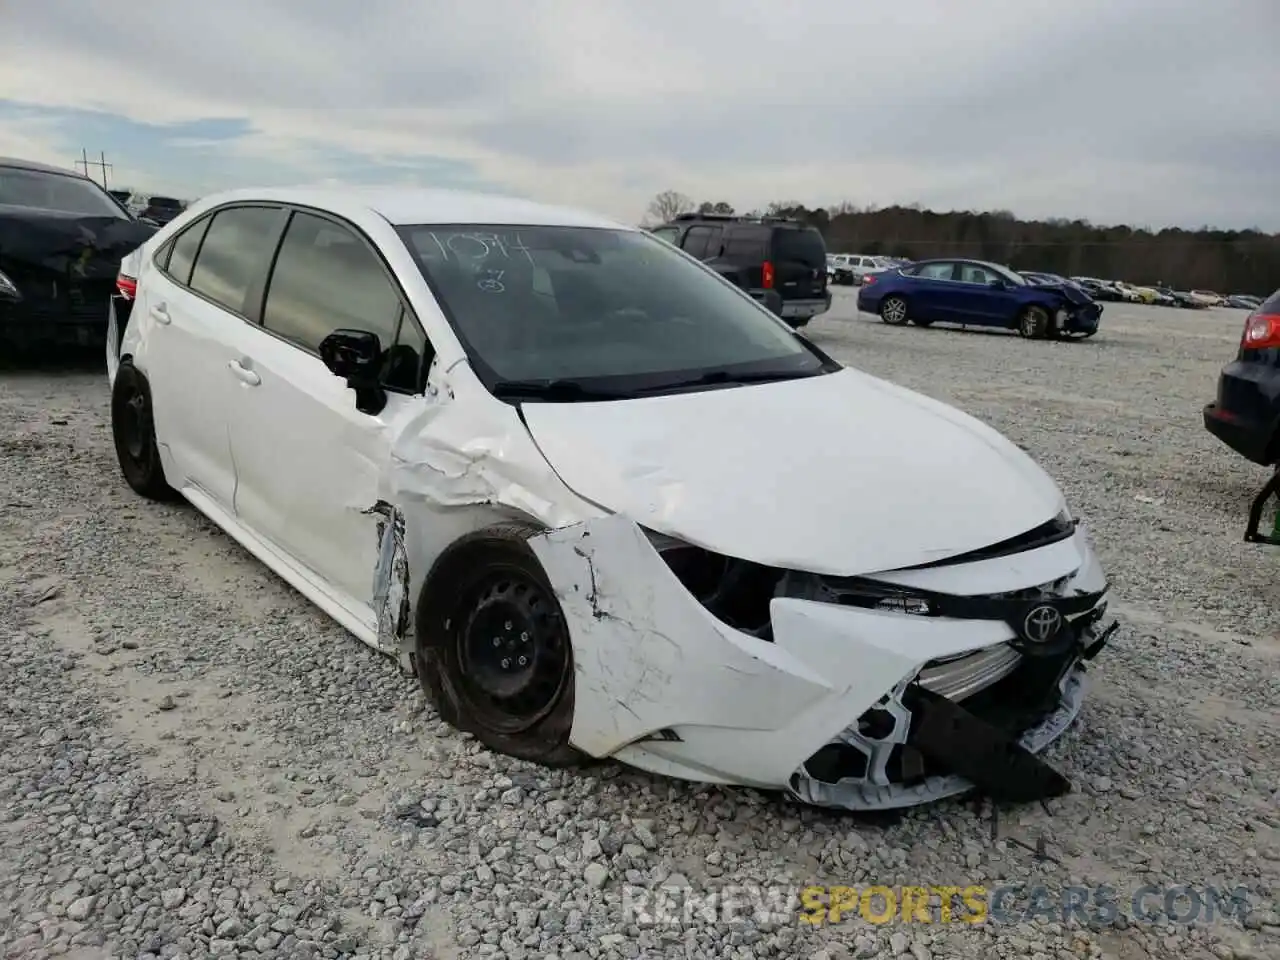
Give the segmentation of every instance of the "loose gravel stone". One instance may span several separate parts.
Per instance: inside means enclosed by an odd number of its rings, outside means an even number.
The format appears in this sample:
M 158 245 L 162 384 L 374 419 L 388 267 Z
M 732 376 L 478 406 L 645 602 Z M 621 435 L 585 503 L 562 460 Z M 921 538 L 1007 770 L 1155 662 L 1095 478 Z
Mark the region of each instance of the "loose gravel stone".
M 835 309 L 806 331 L 835 357 L 973 412 L 1027 448 L 1059 482 L 1091 531 L 1114 586 L 1122 628 L 1093 669 L 1095 687 L 1079 725 L 1047 755 L 1077 786 L 1055 803 L 1000 810 L 961 799 L 891 817 L 852 817 L 803 808 L 752 790 L 680 783 L 606 764 L 586 771 L 552 771 L 491 754 L 442 723 L 396 666 L 353 640 L 189 507 L 146 504 L 126 489 L 111 451 L 105 378 L 100 370 L 0 374 L 0 958 L 16 958 L 457 958 L 882 958 L 1280 958 L 1280 783 L 1277 552 L 1240 542 L 1247 501 L 1265 476 L 1204 433 L 1198 414 L 1238 341 L 1242 315 L 1107 305 L 1099 337 L 1082 343 L 1035 343 L 1004 335 L 889 326 L 856 315 L 849 292 L 838 290 Z M 800 923 L 796 896 L 808 885 L 1022 885 L 1001 922 L 876 925 L 849 911 L 840 923 Z M 1153 894 L 1133 908 L 1134 892 L 1178 884 L 1247 891 L 1250 915 L 1178 923 L 1180 905 Z M 1116 889 L 1121 911 L 1061 915 L 1066 888 Z M 1060 908 L 1040 916 L 1032 908 L 1037 888 Z

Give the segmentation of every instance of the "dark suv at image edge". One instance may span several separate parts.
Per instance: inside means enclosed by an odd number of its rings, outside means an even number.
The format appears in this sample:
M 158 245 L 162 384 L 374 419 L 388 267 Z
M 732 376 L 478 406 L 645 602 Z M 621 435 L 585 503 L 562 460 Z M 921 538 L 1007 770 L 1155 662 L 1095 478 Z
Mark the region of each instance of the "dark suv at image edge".
M 832 295 L 827 286 L 826 246 L 822 234 L 815 228 L 792 219 L 692 213 L 678 216 L 669 222 L 651 229 L 651 233 L 679 247 L 746 291 L 797 330 L 831 308 Z

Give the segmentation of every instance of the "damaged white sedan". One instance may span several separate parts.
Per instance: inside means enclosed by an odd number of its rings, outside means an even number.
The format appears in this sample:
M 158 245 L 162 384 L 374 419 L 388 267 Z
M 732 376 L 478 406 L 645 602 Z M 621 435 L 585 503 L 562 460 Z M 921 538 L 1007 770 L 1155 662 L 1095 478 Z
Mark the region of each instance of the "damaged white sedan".
M 1055 483 L 1010 441 L 955 409 L 836 363 L 712 269 L 635 227 L 513 199 L 446 192 L 301 188 L 230 193 L 203 198 L 123 262 L 107 354 L 114 439 L 126 482 L 146 498 L 185 498 L 352 633 L 414 672 L 442 717 L 496 750 L 550 765 L 607 757 L 671 777 L 784 791 L 808 803 L 853 809 L 904 807 L 974 789 L 1014 801 L 1063 793 L 1070 783 L 1036 755 L 1068 727 L 1081 707 L 1085 666 L 1107 642 L 1105 577 Z

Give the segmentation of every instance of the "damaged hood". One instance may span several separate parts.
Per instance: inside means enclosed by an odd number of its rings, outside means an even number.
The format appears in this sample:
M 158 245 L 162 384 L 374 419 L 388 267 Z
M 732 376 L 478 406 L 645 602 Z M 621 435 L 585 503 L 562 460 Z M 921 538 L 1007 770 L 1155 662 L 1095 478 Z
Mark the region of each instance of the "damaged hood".
M 156 232 L 156 227 L 120 217 L 78 215 L 34 208 L 0 205 L 0 265 L 7 263 L 40 268 L 62 277 L 89 279 L 113 279 L 123 257 L 141 245 Z
M 814 378 L 631 400 L 585 403 L 528 403 L 522 411 L 534 440 L 567 486 L 581 496 L 651 529 L 727 555 L 776 566 L 838 576 L 881 572 L 941 559 L 997 543 L 1051 520 L 1065 505 L 1056 484 L 1031 458 L 991 428 L 951 407 L 858 371 L 847 369 Z

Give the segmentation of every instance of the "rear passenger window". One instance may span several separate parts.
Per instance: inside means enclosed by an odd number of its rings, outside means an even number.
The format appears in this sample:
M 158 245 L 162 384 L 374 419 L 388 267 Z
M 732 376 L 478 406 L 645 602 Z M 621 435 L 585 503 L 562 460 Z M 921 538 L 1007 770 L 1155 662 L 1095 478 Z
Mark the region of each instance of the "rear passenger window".
M 189 284 L 193 265 L 202 240 L 209 226 L 210 218 L 206 217 L 184 230 L 172 243 L 166 266 L 166 270 L 174 280 L 183 285 Z
M 705 226 L 699 226 L 688 229 L 683 242 L 683 248 L 689 255 L 701 260 L 708 255 L 708 249 L 713 233 L 713 229 Z M 714 232 L 718 238 L 719 231 L 717 228 Z
M 953 272 L 953 264 L 949 263 L 935 263 L 921 266 L 916 270 L 916 275 L 924 278 L 942 280 L 951 280 Z
M 240 315 L 246 314 L 246 298 L 268 265 L 278 237 L 279 209 L 267 207 L 235 207 L 222 210 L 213 215 L 191 275 L 190 288 Z
M 263 314 L 263 327 L 311 352 L 318 352 L 321 341 L 336 329 L 354 329 L 377 334 L 384 351 L 396 344 L 402 306 L 399 294 L 370 248 L 352 231 L 327 219 L 299 212 L 290 219 L 268 286 Z
M 1280 314 L 1280 290 L 1277 290 L 1259 306 L 1256 312 L 1265 315 L 1275 315 Z
M 725 245 L 724 256 L 728 259 L 735 261 L 762 262 L 767 259 L 764 242 L 759 239 L 748 237 L 731 237 Z

